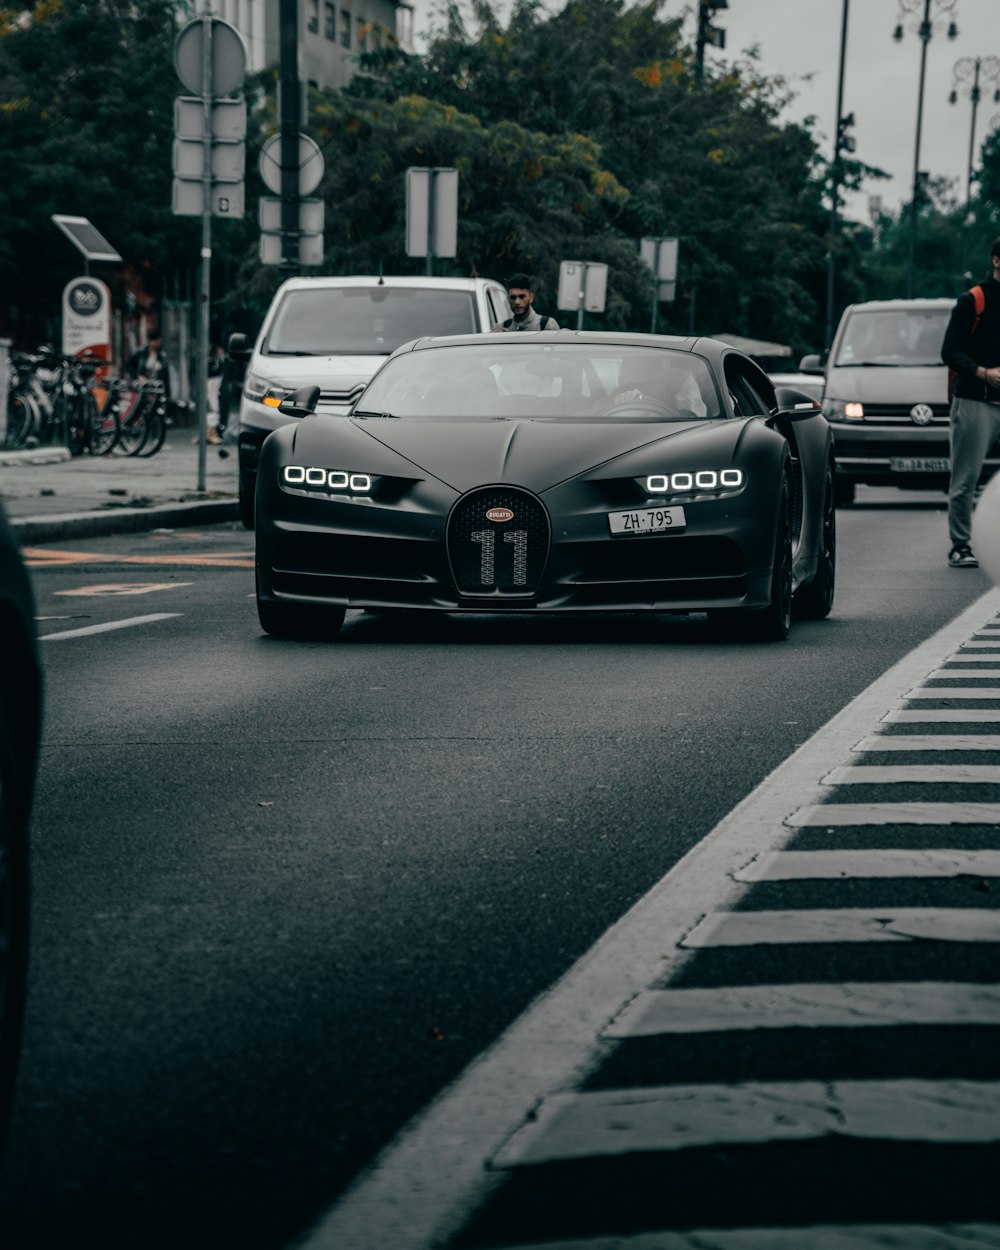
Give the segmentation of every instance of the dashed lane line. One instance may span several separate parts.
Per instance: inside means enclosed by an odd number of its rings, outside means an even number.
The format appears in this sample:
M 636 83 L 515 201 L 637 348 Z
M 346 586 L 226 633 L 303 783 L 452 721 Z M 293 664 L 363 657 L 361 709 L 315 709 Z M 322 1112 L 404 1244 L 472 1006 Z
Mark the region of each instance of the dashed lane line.
M 987 1081 L 902 1079 L 885 1081 L 860 1080 L 854 1081 L 749 1082 L 733 1085 L 683 1085 L 554 1095 L 544 1101 L 534 1118 L 520 1128 L 494 1159 L 496 1167 L 510 1168 L 576 1159 L 721 1146 L 802 1141 L 825 1138 L 984 1144 L 1000 1141 L 1000 1083 Z
M 1000 1025 L 1000 986 L 952 982 L 860 982 L 856 983 L 800 983 L 655 990 L 639 995 L 604 1032 L 604 1036 L 616 1039 L 764 1029 L 882 1027 L 924 1025 Z
M 778 851 L 759 856 L 734 875 L 737 880 L 747 882 L 837 879 L 947 878 L 966 875 L 984 878 L 1000 876 L 1000 850 L 918 849 L 879 849 L 875 850 L 850 850 Z
M 183 615 L 182 613 L 155 613 L 152 614 L 82 627 L 75 629 L 40 635 L 38 640 L 43 641 L 61 640 L 81 637 L 154 623 Z

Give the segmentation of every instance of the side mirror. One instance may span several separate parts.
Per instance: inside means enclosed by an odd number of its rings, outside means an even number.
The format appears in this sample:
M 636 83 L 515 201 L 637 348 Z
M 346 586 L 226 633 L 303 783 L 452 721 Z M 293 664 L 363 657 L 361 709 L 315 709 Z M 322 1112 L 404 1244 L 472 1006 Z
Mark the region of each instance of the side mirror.
M 824 364 L 822 356 L 814 353 L 803 356 L 799 363 L 799 372 L 824 374 Z
M 277 410 L 285 416 L 298 417 L 305 417 L 313 414 L 321 392 L 320 387 L 316 385 L 310 385 L 298 389 L 281 402 Z
M 820 401 L 802 391 L 792 387 L 775 387 L 775 395 L 778 413 L 783 419 L 796 421 L 809 418 L 818 414 L 822 410 Z
M 253 346 L 246 334 L 239 332 L 235 332 L 230 335 L 227 346 L 227 352 L 231 358 L 244 364 L 248 362 L 252 354 Z

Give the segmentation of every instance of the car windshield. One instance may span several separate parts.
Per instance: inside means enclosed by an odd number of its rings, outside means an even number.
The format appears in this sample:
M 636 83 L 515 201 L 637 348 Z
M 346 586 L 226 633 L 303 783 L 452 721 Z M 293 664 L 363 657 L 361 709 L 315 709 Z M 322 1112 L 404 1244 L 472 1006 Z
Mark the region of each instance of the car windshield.
M 837 367 L 874 365 L 889 366 L 942 366 L 941 349 L 950 313 L 948 308 L 929 310 L 900 310 L 856 311 L 849 316 L 834 364 Z
M 368 287 L 320 287 L 312 289 L 293 289 L 285 292 L 261 351 L 266 355 L 388 355 L 400 345 L 419 337 L 475 333 L 477 328 L 473 293 L 469 291 L 375 285 Z
M 658 421 L 719 418 L 722 408 L 711 370 L 703 358 L 675 350 L 624 345 L 587 344 L 579 342 L 539 343 L 526 336 L 486 335 L 481 343 L 438 347 L 406 353 L 387 363 L 357 401 L 357 414 L 415 418 L 458 417 L 483 420 L 521 417 L 561 419 L 612 418 Z

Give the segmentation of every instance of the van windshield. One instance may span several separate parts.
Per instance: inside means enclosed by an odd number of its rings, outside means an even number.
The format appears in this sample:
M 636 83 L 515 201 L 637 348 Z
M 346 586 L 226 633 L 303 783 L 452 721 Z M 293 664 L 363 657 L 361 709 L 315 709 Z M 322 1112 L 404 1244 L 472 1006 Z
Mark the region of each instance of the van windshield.
M 887 367 L 942 366 L 941 349 L 950 314 L 950 308 L 927 310 L 901 309 L 897 310 L 857 311 L 850 313 L 833 367 L 882 366 Z
M 332 287 L 286 291 L 262 347 L 263 355 L 388 355 L 401 344 L 420 337 L 475 333 L 477 329 L 473 292 L 383 285 L 367 287 Z

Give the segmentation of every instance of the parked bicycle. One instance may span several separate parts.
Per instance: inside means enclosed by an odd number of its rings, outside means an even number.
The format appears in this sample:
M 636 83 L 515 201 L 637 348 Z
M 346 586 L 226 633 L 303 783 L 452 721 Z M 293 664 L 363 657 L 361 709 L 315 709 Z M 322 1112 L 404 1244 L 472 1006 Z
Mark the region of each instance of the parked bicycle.
M 163 383 L 156 381 L 144 381 L 136 383 L 123 382 L 123 409 L 119 412 L 120 427 L 115 450 L 122 454 L 148 457 L 159 451 L 166 437 L 167 422 L 165 393 Z

